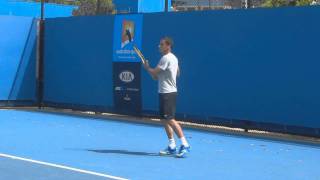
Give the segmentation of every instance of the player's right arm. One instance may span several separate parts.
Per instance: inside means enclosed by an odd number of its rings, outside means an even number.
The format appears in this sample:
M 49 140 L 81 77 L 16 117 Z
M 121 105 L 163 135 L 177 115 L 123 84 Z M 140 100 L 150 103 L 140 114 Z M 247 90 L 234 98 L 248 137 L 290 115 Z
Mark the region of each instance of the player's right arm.
M 158 75 L 161 71 L 161 69 L 158 65 L 156 68 L 151 68 L 148 61 L 146 60 L 144 64 L 143 65 L 144 67 L 151 76 L 153 80 L 157 80 L 158 79 Z

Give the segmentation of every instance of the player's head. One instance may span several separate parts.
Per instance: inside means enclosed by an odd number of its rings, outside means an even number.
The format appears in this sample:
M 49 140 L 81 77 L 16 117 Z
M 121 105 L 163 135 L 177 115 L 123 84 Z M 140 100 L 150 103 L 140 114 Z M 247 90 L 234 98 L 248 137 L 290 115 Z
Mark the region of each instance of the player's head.
M 165 37 L 160 40 L 159 49 L 162 54 L 166 54 L 170 52 L 171 52 L 171 51 L 173 44 L 173 40 L 169 37 Z

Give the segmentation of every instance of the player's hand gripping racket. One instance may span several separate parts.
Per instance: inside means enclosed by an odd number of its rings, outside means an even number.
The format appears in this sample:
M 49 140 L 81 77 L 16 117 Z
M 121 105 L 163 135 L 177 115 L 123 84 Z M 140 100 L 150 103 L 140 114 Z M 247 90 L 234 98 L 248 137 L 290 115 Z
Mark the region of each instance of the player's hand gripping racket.
M 135 51 L 141 60 L 144 65 L 146 62 L 146 60 L 143 55 L 141 51 L 135 46 L 133 46 L 134 51 Z

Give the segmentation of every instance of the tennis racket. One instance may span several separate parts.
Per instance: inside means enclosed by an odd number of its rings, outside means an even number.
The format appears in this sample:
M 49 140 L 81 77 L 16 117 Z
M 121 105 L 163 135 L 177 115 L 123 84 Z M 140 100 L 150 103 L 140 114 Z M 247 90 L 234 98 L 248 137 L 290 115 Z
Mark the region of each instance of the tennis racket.
M 146 60 L 141 51 L 135 46 L 133 46 L 134 51 L 135 51 L 141 60 L 144 65 L 146 61 Z

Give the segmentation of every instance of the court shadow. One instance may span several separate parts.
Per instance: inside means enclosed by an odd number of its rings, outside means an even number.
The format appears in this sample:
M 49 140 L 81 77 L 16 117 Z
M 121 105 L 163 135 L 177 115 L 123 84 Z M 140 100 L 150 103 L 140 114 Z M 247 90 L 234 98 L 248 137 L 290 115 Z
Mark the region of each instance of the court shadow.
M 87 149 L 87 151 L 98 153 L 109 154 L 121 154 L 126 155 L 143 156 L 161 156 L 157 153 L 153 153 L 143 152 L 130 151 L 126 150 L 109 150 L 105 149 L 101 150 L 91 149 Z

